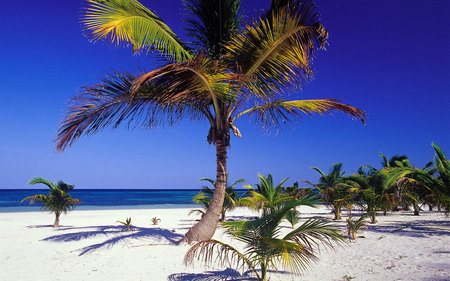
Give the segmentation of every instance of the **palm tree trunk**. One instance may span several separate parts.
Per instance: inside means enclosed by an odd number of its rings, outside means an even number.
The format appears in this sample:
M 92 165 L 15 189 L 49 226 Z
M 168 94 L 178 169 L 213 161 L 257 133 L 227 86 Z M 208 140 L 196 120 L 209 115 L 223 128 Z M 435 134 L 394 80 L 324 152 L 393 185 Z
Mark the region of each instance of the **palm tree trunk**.
M 264 263 L 262 263 L 261 266 L 261 279 L 259 280 L 266 281 L 267 271 L 267 265 Z
M 415 216 L 419 216 L 420 208 L 420 207 L 417 203 L 413 203 L 414 210 L 414 214 Z
M 340 220 L 341 218 L 341 208 L 340 206 L 336 206 L 335 204 L 334 211 L 335 216 L 334 220 Z
M 58 228 L 59 226 L 59 224 L 60 212 L 56 211 L 58 212 L 55 212 L 55 220 L 53 226 L 54 228 Z
M 225 194 L 226 186 L 227 162 L 227 147 L 223 141 L 222 135 L 219 132 L 216 137 L 216 159 L 217 163 L 216 182 L 214 194 L 208 209 L 199 222 L 190 229 L 180 241 L 180 242 L 191 243 L 198 241 L 203 241 L 211 239 L 215 232 L 216 228 L 221 216 L 222 208 Z

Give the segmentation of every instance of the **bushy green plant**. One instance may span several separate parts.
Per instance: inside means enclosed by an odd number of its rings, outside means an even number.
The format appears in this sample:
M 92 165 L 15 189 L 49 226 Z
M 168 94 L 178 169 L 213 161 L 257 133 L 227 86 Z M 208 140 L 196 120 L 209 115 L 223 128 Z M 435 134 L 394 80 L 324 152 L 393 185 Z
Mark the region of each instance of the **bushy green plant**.
M 365 218 L 366 220 L 366 215 L 364 215 L 359 218 L 360 219 L 354 220 L 352 216 L 351 215 L 348 219 L 347 217 L 346 224 L 347 228 L 349 237 L 350 239 L 355 240 L 356 239 L 356 235 L 360 228 L 366 225 Z
M 230 186 L 229 181 L 229 174 L 227 174 L 226 179 L 226 186 L 225 195 L 222 208 L 221 213 L 220 221 L 224 221 L 227 211 L 231 210 L 240 205 L 240 198 L 235 188 L 236 185 L 245 181 L 244 179 L 240 178 L 232 183 Z M 203 210 L 199 209 L 191 210 L 189 214 L 196 213 L 201 214 L 202 218 L 203 217 L 210 205 L 214 194 L 214 189 L 212 189 L 207 186 L 203 186 L 201 191 L 192 198 L 194 202 L 203 206 Z M 215 189 L 216 183 L 213 179 L 207 178 L 202 178 L 201 181 L 206 181 L 210 183 Z
M 334 214 L 334 220 L 341 220 L 341 208 L 347 208 L 351 211 L 353 200 L 353 196 L 351 192 L 351 188 L 355 187 L 355 183 L 348 178 L 344 176 L 345 172 L 342 169 L 342 163 L 338 163 L 333 165 L 331 172 L 328 174 L 326 174 L 317 167 L 311 167 L 316 171 L 321 174 L 318 185 L 310 183 L 316 187 L 319 191 L 321 195 L 323 202 L 327 205 L 332 207 L 332 211 Z
M 329 223 L 320 219 L 309 219 L 299 227 L 284 235 L 281 234 L 280 223 L 288 211 L 300 205 L 310 204 L 309 199 L 304 198 L 296 201 L 285 202 L 282 207 L 259 219 L 247 221 L 225 222 L 221 224 L 225 229 L 226 233 L 244 244 L 244 251 L 240 251 L 231 245 L 215 240 L 202 241 L 194 245 L 187 253 L 184 260 L 185 264 L 192 264 L 195 260 L 199 260 L 208 265 L 215 264 L 221 264 L 232 265 L 239 269 L 250 269 L 258 280 L 267 280 L 267 271 L 271 268 L 278 270 L 278 266 L 290 269 L 295 274 L 301 273 L 312 261 L 317 259 L 317 253 L 319 245 L 332 248 L 334 242 L 342 242 L 344 237 L 339 234 L 337 229 Z
M 27 197 L 22 200 L 21 203 L 27 200 L 30 200 L 30 204 L 33 204 L 37 201 L 42 203 L 42 209 L 50 211 L 51 213 L 55 213 L 55 220 L 53 226 L 55 228 L 59 227 L 60 215 L 69 211 L 73 209 L 78 205 L 82 203 L 81 200 L 72 198 L 68 191 L 73 189 L 75 185 L 70 185 L 60 180 L 56 183 L 53 183 L 41 177 L 37 177 L 30 180 L 29 184 L 32 185 L 40 183 L 46 185 L 50 189 L 48 194 L 46 195 L 39 194 L 32 196 Z

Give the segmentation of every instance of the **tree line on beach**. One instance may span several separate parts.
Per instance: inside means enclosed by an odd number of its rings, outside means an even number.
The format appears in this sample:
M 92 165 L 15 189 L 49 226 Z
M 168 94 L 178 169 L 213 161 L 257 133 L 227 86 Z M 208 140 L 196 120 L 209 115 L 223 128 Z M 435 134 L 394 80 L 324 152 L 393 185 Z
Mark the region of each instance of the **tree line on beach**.
M 345 175 L 342 163 L 333 164 L 328 174 L 316 167 L 311 167 L 320 174 L 319 182 L 300 181 L 308 186 L 300 188 L 298 181 L 290 186 L 283 186 L 287 179 L 282 180 L 279 184 L 275 184 L 271 174 L 265 176 L 258 174 L 259 181 L 254 187 L 250 185 L 243 185 L 248 190 L 240 195 L 235 188 L 236 184 L 246 181 L 241 178 L 228 185 L 228 174 L 225 198 L 221 213 L 221 221 L 225 220 L 225 212 L 239 206 L 245 206 L 258 210 L 262 210 L 262 215 L 267 215 L 271 210 L 275 210 L 280 203 L 293 200 L 307 196 L 314 196 L 319 195 L 321 203 L 325 204 L 331 208 L 335 220 L 340 220 L 342 209 L 350 211 L 355 207 L 363 208 L 372 223 L 376 223 L 376 214 L 382 212 L 385 216 L 389 211 L 408 210 L 413 209 L 415 215 L 419 215 L 424 208 L 432 209 L 448 213 L 450 209 L 450 163 L 439 146 L 432 144 L 435 154 L 434 159 L 421 168 L 412 166 L 409 159 L 406 155 L 396 155 L 388 158 L 380 152 L 382 160 L 380 169 L 367 165 L 361 166 L 356 173 Z M 206 178 L 200 180 L 210 182 L 213 188 L 206 186 L 193 198 L 194 202 L 202 205 L 203 209 L 195 209 L 190 212 L 203 214 L 209 208 L 216 181 Z M 290 212 L 285 216 L 293 226 L 298 214 Z

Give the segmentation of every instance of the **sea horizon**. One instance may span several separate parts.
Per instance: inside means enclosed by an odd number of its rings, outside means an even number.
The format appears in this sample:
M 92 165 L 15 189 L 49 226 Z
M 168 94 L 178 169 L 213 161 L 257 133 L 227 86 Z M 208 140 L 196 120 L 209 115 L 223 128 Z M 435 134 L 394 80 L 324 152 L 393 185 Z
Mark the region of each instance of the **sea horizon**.
M 92 189 L 75 189 L 70 192 L 73 198 L 80 199 L 83 203 L 75 208 L 81 210 L 116 209 L 137 209 L 172 208 L 198 207 L 201 206 L 192 201 L 193 196 L 201 190 L 199 189 L 106 189 L 98 188 Z M 38 189 L 29 188 L 25 189 L 0 189 L 0 212 L 20 212 L 41 211 L 41 205 L 37 203 L 31 206 L 28 201 L 20 203 L 24 198 L 38 194 L 47 194 L 49 189 L 41 188 Z

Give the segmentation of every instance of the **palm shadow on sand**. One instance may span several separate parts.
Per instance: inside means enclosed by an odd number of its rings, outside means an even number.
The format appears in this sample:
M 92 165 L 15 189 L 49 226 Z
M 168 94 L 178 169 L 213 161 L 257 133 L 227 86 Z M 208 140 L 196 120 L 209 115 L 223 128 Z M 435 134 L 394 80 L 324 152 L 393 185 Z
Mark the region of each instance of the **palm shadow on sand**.
M 255 277 L 249 276 L 253 271 L 248 271 L 241 274 L 235 269 L 228 268 L 222 271 L 208 271 L 204 273 L 178 273 L 169 275 L 168 278 L 169 281 L 250 281 L 259 280 Z M 286 271 L 279 271 L 277 272 L 273 270 L 267 270 L 271 273 L 284 274 L 291 274 Z
M 450 220 L 438 220 L 440 221 L 422 219 L 418 219 L 413 221 L 408 222 L 402 221 L 394 221 L 387 225 L 369 225 L 369 231 L 373 232 L 394 234 L 396 235 L 416 237 L 421 237 L 425 238 L 431 236 L 450 236 Z
M 136 241 L 134 240 L 150 239 L 153 241 L 160 241 L 167 244 L 176 244 L 182 237 L 182 235 L 170 230 L 157 227 L 153 228 L 134 227 L 134 231 L 120 231 L 124 228 L 120 226 L 107 225 L 105 226 L 73 227 L 64 227 L 58 230 L 62 231 L 73 230 L 79 230 L 75 232 L 59 234 L 45 238 L 41 241 L 63 242 L 78 241 L 94 237 L 101 235 L 106 237 L 107 239 L 103 242 L 87 246 L 80 249 L 80 256 L 103 248 L 110 248 L 121 242 L 127 245 L 127 242 Z

